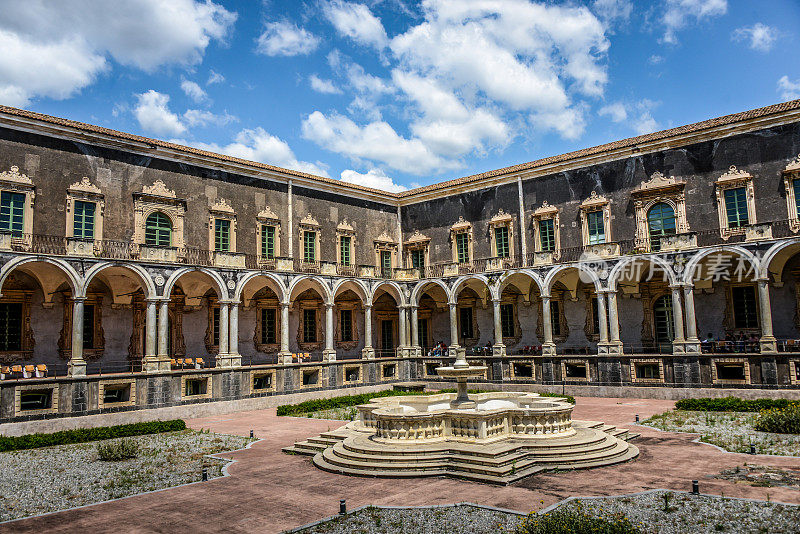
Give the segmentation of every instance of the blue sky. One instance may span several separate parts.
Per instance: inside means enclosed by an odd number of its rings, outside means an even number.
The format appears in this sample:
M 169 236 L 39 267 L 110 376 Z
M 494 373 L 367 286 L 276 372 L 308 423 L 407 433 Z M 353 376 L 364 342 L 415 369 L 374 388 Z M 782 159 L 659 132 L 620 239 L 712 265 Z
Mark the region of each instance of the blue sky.
M 0 0 L 0 104 L 10 105 L 394 191 L 497 168 L 623 138 L 800 97 L 800 3 L 796 0 L 600 0 L 561 2 L 518 0 L 358 0 L 229 1 L 221 0 Z

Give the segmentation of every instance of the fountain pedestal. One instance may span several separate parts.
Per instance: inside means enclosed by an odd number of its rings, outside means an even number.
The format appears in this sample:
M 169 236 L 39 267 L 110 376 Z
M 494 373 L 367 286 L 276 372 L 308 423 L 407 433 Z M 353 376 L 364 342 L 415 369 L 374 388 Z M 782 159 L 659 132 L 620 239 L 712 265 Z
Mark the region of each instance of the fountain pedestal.
M 476 402 L 469 399 L 468 395 L 467 382 L 468 378 L 485 375 L 487 367 L 483 366 L 469 366 L 464 353 L 459 352 L 453 366 L 439 367 L 435 370 L 439 376 L 446 378 L 455 378 L 457 382 L 457 397 L 449 403 L 452 409 L 470 409 L 476 407 Z

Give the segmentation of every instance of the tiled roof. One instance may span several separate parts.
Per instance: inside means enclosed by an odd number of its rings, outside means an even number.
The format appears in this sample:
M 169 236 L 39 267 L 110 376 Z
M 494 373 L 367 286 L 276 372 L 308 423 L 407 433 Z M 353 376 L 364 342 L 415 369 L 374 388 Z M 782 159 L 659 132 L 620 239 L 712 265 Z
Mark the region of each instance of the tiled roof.
M 0 105 L 0 113 L 35 120 L 119 139 L 136 142 L 227 162 L 309 179 L 365 192 L 376 193 L 384 197 L 398 199 L 412 197 L 418 194 L 460 186 L 485 179 L 532 169 L 625 148 L 649 142 L 663 140 L 708 129 L 794 110 L 800 109 L 800 99 L 728 115 L 670 129 L 616 141 L 555 156 L 545 158 L 413 189 L 399 193 L 391 193 L 346 182 L 216 153 L 102 127 L 11 107 Z

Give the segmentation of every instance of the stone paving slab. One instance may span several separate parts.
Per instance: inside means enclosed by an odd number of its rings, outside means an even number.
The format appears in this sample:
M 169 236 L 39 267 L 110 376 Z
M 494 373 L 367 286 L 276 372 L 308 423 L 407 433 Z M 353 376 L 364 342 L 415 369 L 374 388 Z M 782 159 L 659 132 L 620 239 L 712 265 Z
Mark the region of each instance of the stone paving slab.
M 315 468 L 307 456 L 284 454 L 281 449 L 305 438 L 338 428 L 343 422 L 276 416 L 274 409 L 216 415 L 187 421 L 192 428 L 205 428 L 217 432 L 248 435 L 252 428 L 261 440 L 248 449 L 223 455 L 238 461 L 229 467 L 229 477 L 0 525 L 0 532 L 70 532 L 91 533 L 156 532 L 279 532 L 338 513 L 339 499 L 345 498 L 350 509 L 367 504 L 408 506 L 468 502 L 526 512 L 549 506 L 569 496 L 592 496 L 630 493 L 656 488 L 689 490 L 692 478 L 700 480 L 702 493 L 761 499 L 800 504 L 800 491 L 791 488 L 755 487 L 727 480 L 705 478 L 746 462 L 793 469 L 800 473 L 800 458 L 724 453 L 711 446 L 693 442 L 695 435 L 668 433 L 632 424 L 636 413 L 643 419 L 674 407 L 672 401 L 646 399 L 578 398 L 574 416 L 579 419 L 599 420 L 643 434 L 635 442 L 642 454 L 634 461 L 614 466 L 569 472 L 541 473 L 507 487 L 502 487 L 443 478 L 421 479 L 366 479 L 331 474 Z

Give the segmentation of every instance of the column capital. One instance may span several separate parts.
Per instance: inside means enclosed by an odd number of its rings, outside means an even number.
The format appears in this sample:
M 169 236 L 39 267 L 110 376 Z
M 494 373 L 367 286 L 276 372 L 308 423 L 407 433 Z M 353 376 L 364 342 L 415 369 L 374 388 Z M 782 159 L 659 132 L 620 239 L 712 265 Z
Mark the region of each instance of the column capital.
M 335 307 L 335 303 L 324 303 L 325 308 L 327 309 L 331 309 Z
M 287 301 L 284 301 L 279 303 L 281 307 L 285 307 L 287 308 L 291 306 L 291 302 Z
M 371 309 L 373 306 L 373 304 L 369 303 L 364 303 L 363 306 L 364 309 Z
M 72 296 L 74 297 L 69 297 L 69 301 L 70 300 L 74 302 L 82 302 L 88 299 L 87 298 L 86 296 Z

